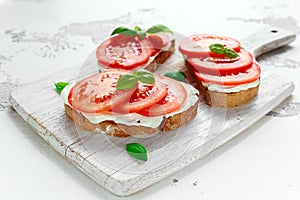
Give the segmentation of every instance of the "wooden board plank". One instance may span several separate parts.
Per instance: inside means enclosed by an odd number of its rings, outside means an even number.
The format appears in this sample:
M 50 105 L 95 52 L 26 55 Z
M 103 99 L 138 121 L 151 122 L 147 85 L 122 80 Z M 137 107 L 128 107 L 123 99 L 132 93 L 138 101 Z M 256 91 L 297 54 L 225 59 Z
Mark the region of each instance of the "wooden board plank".
M 54 81 L 68 81 L 76 79 L 97 71 L 93 66 L 96 61 L 92 53 L 85 63 L 86 68 L 68 69 L 47 77 L 30 85 L 26 85 L 14 92 L 11 96 L 10 101 L 15 110 L 32 126 L 39 135 L 43 138 L 64 157 L 97 182 L 115 194 L 123 196 L 129 195 L 142 189 L 185 167 L 191 163 L 205 156 L 210 152 L 245 130 L 279 104 L 292 93 L 294 86 L 292 82 L 284 80 L 262 67 L 261 84 L 258 96 L 248 104 L 235 108 L 230 109 L 212 108 L 208 106 L 201 100 L 196 118 L 186 126 L 166 134 L 160 134 L 147 138 L 136 138 L 132 137 L 123 139 L 97 134 L 88 133 L 75 126 L 65 115 L 63 103 L 53 86 Z M 259 40 L 256 33 L 243 42 L 245 47 L 253 51 L 257 55 L 289 43 L 296 37 L 292 34 L 281 30 L 274 35 L 269 31 L 273 29 L 268 27 L 259 31 Z M 146 162 L 138 161 L 130 157 L 125 150 L 125 144 L 131 142 L 139 142 L 146 146 L 150 159 Z M 183 60 L 175 54 L 172 59 L 167 62 L 165 67 L 160 68 L 161 73 L 167 69 L 176 69 L 183 64 Z

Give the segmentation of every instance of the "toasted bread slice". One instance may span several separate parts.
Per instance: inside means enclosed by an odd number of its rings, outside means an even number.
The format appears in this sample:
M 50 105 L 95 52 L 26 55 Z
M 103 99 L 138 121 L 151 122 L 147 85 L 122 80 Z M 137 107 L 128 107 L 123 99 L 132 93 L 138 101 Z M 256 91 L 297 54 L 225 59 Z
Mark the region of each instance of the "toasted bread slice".
M 122 114 L 118 114 L 108 115 L 104 113 L 93 114 L 85 113 L 78 111 L 74 109 L 70 106 L 68 98 L 72 85 L 67 86 L 62 92 L 61 94 L 64 101 L 65 110 L 68 117 L 83 129 L 88 131 L 95 132 L 100 132 L 109 135 L 119 137 L 127 137 L 131 135 L 142 136 L 140 137 L 147 136 L 160 132 L 164 132 L 176 129 L 186 124 L 192 120 L 196 115 L 199 102 L 199 94 L 198 90 L 191 86 L 184 83 L 182 83 L 187 93 L 187 98 L 181 107 L 181 108 L 174 111 L 166 115 L 161 116 L 149 117 L 137 114 L 137 113 Z
M 198 100 L 186 110 L 171 116 L 163 118 L 160 125 L 158 127 L 136 126 L 129 125 L 117 123 L 113 121 L 109 120 L 103 121 L 96 124 L 92 123 L 83 115 L 79 112 L 73 109 L 68 105 L 65 104 L 65 110 L 67 115 L 74 123 L 79 125 L 82 129 L 93 132 L 101 132 L 105 134 L 117 137 L 123 137 L 121 138 L 127 137 L 133 135 L 145 136 L 146 135 L 151 135 L 161 131 L 164 132 L 176 129 L 187 124 L 189 122 L 194 118 L 197 112 Z
M 208 90 L 208 88 L 204 86 L 203 85 L 201 81 L 199 81 L 199 89 L 201 93 L 206 101 L 208 105 L 210 105 L 214 107 L 220 107 L 229 108 L 239 106 L 247 103 L 253 99 L 257 94 L 258 93 L 259 85 L 253 88 L 250 88 L 246 90 L 242 90 L 238 92 L 227 93 L 221 92 L 212 91 Z

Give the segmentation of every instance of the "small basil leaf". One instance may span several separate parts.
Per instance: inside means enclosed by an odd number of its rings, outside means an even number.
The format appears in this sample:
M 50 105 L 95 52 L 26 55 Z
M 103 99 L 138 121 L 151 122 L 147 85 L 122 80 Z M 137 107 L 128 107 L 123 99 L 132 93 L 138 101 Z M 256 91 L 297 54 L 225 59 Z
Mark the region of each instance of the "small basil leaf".
M 148 157 L 147 159 L 147 152 L 146 148 L 142 145 L 138 143 L 130 143 L 126 145 L 126 150 L 128 154 L 134 158 L 138 159 L 139 160 L 147 161 Z
M 224 54 L 224 46 L 221 44 L 211 44 L 209 47 L 210 51 L 211 51 L 217 54 Z
M 211 44 L 209 47 L 209 49 L 213 52 L 217 54 L 222 54 L 229 58 L 235 58 L 239 56 L 235 50 L 229 48 L 225 48 L 222 44 Z
M 122 34 L 128 36 L 132 36 L 137 34 L 137 32 L 128 28 L 124 27 L 119 27 L 115 29 L 111 34 L 111 36 L 117 34 Z
M 169 28 L 164 25 L 159 24 L 154 26 L 153 26 L 149 28 L 146 32 L 147 33 L 151 34 L 160 32 L 169 33 L 173 34 L 173 33 Z
M 117 82 L 116 89 L 119 90 L 124 90 L 134 88 L 136 86 L 137 82 L 138 81 L 136 77 L 131 74 L 125 74 L 121 76 L 120 77 Z
M 139 76 L 138 79 L 140 82 L 148 84 L 154 84 L 155 83 L 155 79 L 153 75 L 145 74 L 146 75 Z
M 229 58 L 235 58 L 239 56 L 236 52 L 237 51 L 232 50 L 234 49 L 224 48 L 224 55 Z
M 186 78 L 186 76 L 184 72 L 178 71 L 176 72 L 169 72 L 164 75 L 164 76 L 174 79 L 178 81 L 184 81 Z
M 150 71 L 142 69 L 138 70 L 136 70 L 134 71 L 134 75 L 140 82 L 148 84 L 154 84 L 155 82 L 155 78 L 153 74 L 153 73 L 150 72 Z
M 143 31 L 142 30 L 139 26 L 135 26 L 133 30 L 137 32 L 139 31 Z
M 65 82 L 57 82 L 55 83 L 54 83 L 57 91 L 60 95 L 61 91 L 70 83 Z

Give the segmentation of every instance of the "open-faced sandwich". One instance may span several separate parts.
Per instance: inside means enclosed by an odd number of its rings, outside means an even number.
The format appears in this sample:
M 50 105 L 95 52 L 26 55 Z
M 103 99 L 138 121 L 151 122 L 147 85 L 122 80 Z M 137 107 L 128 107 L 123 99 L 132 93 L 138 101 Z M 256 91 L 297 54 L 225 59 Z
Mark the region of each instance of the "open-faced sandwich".
M 186 124 L 195 117 L 197 110 L 199 92 L 193 87 L 185 83 L 160 75 L 155 75 L 144 69 L 131 71 L 117 69 L 119 70 L 108 70 L 90 76 L 77 82 L 66 86 L 61 93 L 64 103 L 66 112 L 69 118 L 84 129 L 93 132 L 97 131 L 109 135 L 120 137 L 126 137 L 132 135 L 136 135 L 143 136 L 153 134 L 162 131 L 174 130 Z
M 101 43 L 98 47 L 96 51 L 96 56 L 98 61 L 98 65 L 101 71 L 108 69 L 124 69 L 128 70 L 145 69 L 154 72 L 160 64 L 162 64 L 171 56 L 174 51 L 175 45 L 175 41 L 173 36 L 173 32 L 167 27 L 163 25 L 156 25 L 151 27 L 144 32 L 140 27 L 136 26 L 132 29 L 124 27 L 118 27 L 112 32 L 111 37 Z
M 246 50 L 242 49 L 239 41 L 229 37 L 203 34 L 197 34 L 184 38 L 180 43 L 179 50 L 183 55 L 185 59 L 185 63 L 195 76 L 197 80 L 200 91 L 209 105 L 216 107 L 224 107 L 228 108 L 242 105 L 247 103 L 257 95 L 260 83 L 260 68 L 258 64 L 253 61 L 253 56 Z

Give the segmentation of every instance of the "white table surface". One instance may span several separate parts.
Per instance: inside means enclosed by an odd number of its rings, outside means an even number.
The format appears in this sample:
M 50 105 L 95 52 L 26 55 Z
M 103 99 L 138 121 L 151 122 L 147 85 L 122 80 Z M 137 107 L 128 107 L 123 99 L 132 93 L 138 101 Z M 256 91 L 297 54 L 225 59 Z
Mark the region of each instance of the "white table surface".
M 60 156 L 29 127 L 10 107 L 8 101 L 9 93 L 20 85 L 27 84 L 63 69 L 80 65 L 84 60 L 97 46 L 103 37 L 109 33 L 109 27 L 114 27 L 116 23 L 121 24 L 148 26 L 158 23 L 166 24 L 178 33 L 187 34 L 202 32 L 224 34 L 241 39 L 254 31 L 264 24 L 276 26 L 300 34 L 300 20 L 299 5 L 297 1 L 262 0 L 258 1 L 238 1 L 234 0 L 201 2 L 188 0 L 179 2 L 158 0 L 146 1 L 93 1 L 31 0 L 0 0 L 0 196 L 0 200 L 31 199 L 55 200 L 100 199 L 120 199 L 95 183 Z M 300 199 L 300 78 L 300 43 L 298 39 L 291 45 L 263 56 L 258 60 L 261 64 L 295 83 L 296 89 L 290 98 L 242 134 L 212 153 L 204 159 L 196 162 L 183 170 L 144 190 L 125 199 L 198 199 L 213 200 L 217 199 L 274 200 Z

